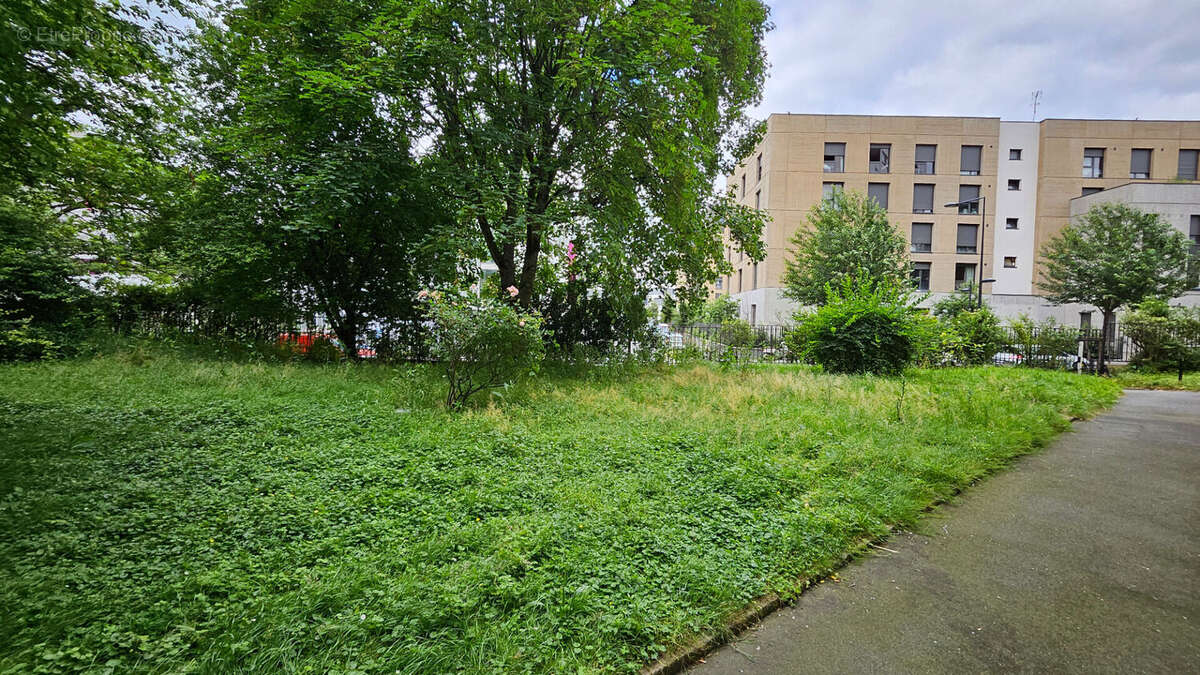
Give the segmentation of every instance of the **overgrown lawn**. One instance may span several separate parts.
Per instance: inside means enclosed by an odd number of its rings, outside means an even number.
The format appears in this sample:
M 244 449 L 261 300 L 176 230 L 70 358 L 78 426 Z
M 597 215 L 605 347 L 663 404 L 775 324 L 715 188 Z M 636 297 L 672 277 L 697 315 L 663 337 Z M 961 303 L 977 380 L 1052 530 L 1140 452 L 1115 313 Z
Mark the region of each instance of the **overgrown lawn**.
M 0 604 L 0 673 L 85 669 L 124 671 L 388 672 L 633 670 L 768 591 L 797 593 L 806 577 L 825 571 L 862 538 L 878 535 L 1067 428 L 1070 416 L 1085 416 L 1115 401 L 1120 385 L 1107 379 L 1028 369 L 990 368 L 911 372 L 904 380 L 820 375 L 797 367 L 729 371 L 699 365 L 608 375 L 547 376 L 483 407 L 452 415 L 439 408 L 436 379 L 425 369 L 259 365 L 139 355 L 0 368 Z

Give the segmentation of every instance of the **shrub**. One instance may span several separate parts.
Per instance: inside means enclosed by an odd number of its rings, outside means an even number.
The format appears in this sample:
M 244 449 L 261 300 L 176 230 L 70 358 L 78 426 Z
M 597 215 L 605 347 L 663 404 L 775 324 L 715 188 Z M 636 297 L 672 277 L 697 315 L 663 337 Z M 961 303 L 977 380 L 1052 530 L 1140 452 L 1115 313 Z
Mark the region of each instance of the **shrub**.
M 1194 308 L 1172 307 L 1162 300 L 1148 300 L 1141 303 L 1123 318 L 1122 325 L 1124 332 L 1135 345 L 1136 353 L 1131 360 L 1132 365 L 1144 370 L 1175 370 L 1182 364 L 1185 370 L 1200 370 L 1200 323 L 1200 309 Z
M 898 374 L 914 360 L 917 346 L 913 338 L 914 309 L 904 301 L 902 293 L 893 285 L 876 285 L 865 279 L 844 279 L 838 288 L 827 287 L 826 304 L 810 314 L 797 314 L 798 328 L 787 334 L 788 348 L 806 360 L 819 364 L 828 371 L 838 373 Z
M 339 362 L 346 357 L 343 351 L 333 340 L 328 337 L 323 336 L 315 338 L 312 342 L 303 352 L 303 357 L 305 361 L 322 364 Z
M 446 405 L 451 408 L 461 408 L 474 393 L 510 383 L 522 374 L 536 370 L 544 355 L 542 320 L 538 313 L 521 311 L 502 301 L 471 296 L 445 296 L 437 292 L 429 293 L 422 291 L 420 297 L 428 302 L 428 314 L 433 324 L 429 340 L 430 355 L 444 365 L 448 386 Z
M 947 319 L 943 319 L 943 349 L 954 362 L 966 365 L 978 365 L 991 362 L 995 354 L 1005 347 L 1006 337 L 997 317 L 987 306 L 975 310 L 961 311 Z
M 57 357 L 61 350 L 55 342 L 44 335 L 37 329 L 31 326 L 28 318 L 17 320 L 6 318 L 9 314 L 0 310 L 0 362 L 15 361 L 34 361 Z
M 1040 322 L 1035 322 L 1028 316 L 1023 314 L 1010 324 L 1012 335 L 1007 348 L 1022 357 L 1021 364 L 1029 366 L 1058 367 L 1065 363 L 1056 357 L 1062 354 L 1076 354 L 1078 345 L 1078 332 L 1058 325 L 1052 318 L 1047 318 Z
M 749 348 L 755 346 L 758 336 L 753 327 L 746 320 L 734 319 L 723 322 L 717 332 L 716 341 L 729 347 L 738 348 Z
M 945 348 L 946 336 L 943 324 L 930 314 L 918 313 L 914 312 L 911 318 L 910 333 L 914 348 L 914 364 L 923 367 L 937 367 L 947 365 L 947 353 Z
M 704 323 L 723 324 L 727 322 L 738 320 L 739 310 L 739 303 L 728 296 L 718 295 L 706 301 L 700 313 L 699 320 Z

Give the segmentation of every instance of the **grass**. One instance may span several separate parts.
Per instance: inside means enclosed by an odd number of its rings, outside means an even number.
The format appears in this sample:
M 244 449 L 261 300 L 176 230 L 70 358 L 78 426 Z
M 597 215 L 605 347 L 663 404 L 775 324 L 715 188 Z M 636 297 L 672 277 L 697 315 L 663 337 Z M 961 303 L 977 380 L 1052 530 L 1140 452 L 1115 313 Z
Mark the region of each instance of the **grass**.
M 1200 372 L 1186 372 L 1181 382 L 1177 372 L 1162 372 L 1156 373 L 1131 370 L 1127 369 L 1114 370 L 1114 379 L 1125 388 L 1171 390 L 1200 391 Z
M 700 365 L 612 374 L 552 375 L 459 415 L 439 409 L 437 381 L 424 369 L 243 364 L 142 354 L 0 368 L 0 604 L 0 672 L 67 671 L 429 672 L 634 670 L 769 591 L 794 595 L 862 539 L 918 518 L 923 509 L 1033 448 L 1117 398 L 1120 386 L 1111 380 L 1036 370 L 987 368 L 912 372 L 904 380 L 820 375 L 800 368 L 774 367 L 727 371 Z

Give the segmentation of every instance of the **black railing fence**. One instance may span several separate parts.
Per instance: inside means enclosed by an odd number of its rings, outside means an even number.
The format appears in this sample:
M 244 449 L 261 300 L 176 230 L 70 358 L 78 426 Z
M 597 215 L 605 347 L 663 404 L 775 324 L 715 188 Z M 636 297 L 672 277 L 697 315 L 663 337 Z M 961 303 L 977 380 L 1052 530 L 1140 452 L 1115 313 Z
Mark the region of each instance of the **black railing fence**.
M 788 325 L 750 325 L 740 322 L 727 324 L 696 324 L 671 326 L 667 338 L 669 347 L 692 352 L 697 358 L 738 363 L 790 363 L 798 359 L 787 347 L 783 337 L 795 327 Z M 1061 327 L 1006 325 L 1001 327 L 1003 335 L 1002 343 L 992 359 L 996 365 L 1021 365 L 1038 367 L 1091 370 L 1098 363 L 1102 329 L 1076 329 Z M 1200 350 L 1200 336 L 1168 332 L 1127 334 L 1119 324 L 1111 329 L 1104 351 L 1106 363 L 1124 364 L 1165 344 L 1186 350 Z

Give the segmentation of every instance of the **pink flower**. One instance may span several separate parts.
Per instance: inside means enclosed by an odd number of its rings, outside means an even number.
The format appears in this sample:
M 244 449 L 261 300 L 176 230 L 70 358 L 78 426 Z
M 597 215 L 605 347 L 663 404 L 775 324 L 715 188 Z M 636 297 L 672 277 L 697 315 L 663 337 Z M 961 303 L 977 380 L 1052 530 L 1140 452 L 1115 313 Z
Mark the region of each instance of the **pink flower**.
M 429 291 L 425 289 L 422 289 L 417 295 L 418 300 L 419 299 L 424 299 L 429 296 Z
M 526 320 L 523 319 L 519 320 L 518 324 L 520 327 L 524 327 L 525 325 L 525 321 Z
M 517 297 L 519 293 L 517 287 L 509 285 L 506 289 L 511 297 Z

